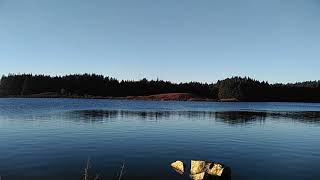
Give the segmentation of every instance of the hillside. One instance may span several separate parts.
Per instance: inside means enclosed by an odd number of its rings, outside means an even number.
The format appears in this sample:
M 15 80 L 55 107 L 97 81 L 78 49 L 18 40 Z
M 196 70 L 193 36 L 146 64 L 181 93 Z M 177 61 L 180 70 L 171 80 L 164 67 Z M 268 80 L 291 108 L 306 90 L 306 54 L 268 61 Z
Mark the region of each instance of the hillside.
M 140 100 L 149 100 L 166 101 L 208 101 L 211 99 L 205 98 L 200 98 L 200 97 L 190 93 L 165 93 L 163 94 L 158 94 L 146 96 L 129 96 L 125 97 L 125 99 Z

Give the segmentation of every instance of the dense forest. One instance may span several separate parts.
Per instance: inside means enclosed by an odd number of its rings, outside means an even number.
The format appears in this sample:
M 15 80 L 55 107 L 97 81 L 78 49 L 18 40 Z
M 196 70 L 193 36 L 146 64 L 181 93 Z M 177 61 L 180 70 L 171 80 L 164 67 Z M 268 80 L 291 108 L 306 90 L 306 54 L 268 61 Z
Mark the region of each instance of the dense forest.
M 310 81 L 298 83 L 284 84 L 270 84 L 267 82 L 262 82 L 249 78 L 234 77 L 232 78 L 228 78 L 224 80 L 217 82 L 214 86 L 218 88 L 218 98 L 223 99 L 234 98 L 240 101 L 263 101 L 286 102 L 320 102 L 320 81 Z
M 168 81 L 156 80 L 148 81 L 146 78 L 138 81 L 120 81 L 114 78 L 106 77 L 94 74 L 80 74 L 53 77 L 44 75 L 20 74 L 22 75 L 14 75 L 2 76 L 0 83 L 0 93 L 3 96 L 29 95 L 47 92 L 54 92 L 61 95 L 74 96 L 85 96 L 92 95 L 90 96 L 113 97 L 138 96 L 142 96 L 155 94 L 180 92 L 183 93 L 190 93 L 195 94 L 201 97 L 216 98 L 211 86 L 208 84 L 195 82 L 175 84 Z
M 60 76 L 55 76 L 24 74 L 10 74 L 1 78 L 0 83 L 0 96 L 6 97 L 15 96 L 20 96 L 27 97 L 31 95 L 50 92 L 62 97 L 115 97 L 138 96 L 144 96 L 165 93 L 190 93 L 202 98 L 207 98 L 217 100 L 252 101 L 270 101 L 303 102 L 320 102 L 320 81 L 309 81 L 297 83 L 283 84 L 270 84 L 267 82 L 262 82 L 246 77 L 234 77 L 225 79 L 211 84 L 195 82 L 183 83 L 173 83 L 168 81 L 158 80 L 150 80 L 144 79 L 137 81 L 120 81 L 114 78 L 93 74 L 79 74 Z

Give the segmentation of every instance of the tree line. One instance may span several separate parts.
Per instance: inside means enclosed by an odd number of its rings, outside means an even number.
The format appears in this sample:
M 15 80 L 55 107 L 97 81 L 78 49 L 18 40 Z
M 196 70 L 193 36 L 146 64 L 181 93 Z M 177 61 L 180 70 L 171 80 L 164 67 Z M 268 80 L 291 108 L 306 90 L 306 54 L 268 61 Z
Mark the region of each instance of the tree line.
M 263 101 L 286 102 L 320 102 L 320 81 L 310 81 L 293 83 L 283 84 L 278 83 L 274 84 L 270 84 L 264 81 L 261 82 L 247 77 L 243 78 L 239 77 L 234 77 L 232 78 L 228 78 L 222 81 L 218 81 L 215 85 L 218 89 L 218 98 L 223 99 L 234 98 L 240 101 Z
M 120 81 L 114 78 L 106 76 L 94 74 L 77 74 L 61 76 L 35 75 L 29 74 L 9 74 L 2 77 L 0 81 L 0 96 L 25 96 L 47 92 L 53 92 L 62 96 L 89 96 L 114 97 L 137 96 L 142 96 L 165 93 L 190 93 L 199 97 L 220 100 L 226 100 L 230 99 L 240 101 L 249 101 L 302 102 L 320 102 L 320 81 L 311 81 L 283 84 L 270 84 L 264 81 L 258 81 L 248 77 L 234 77 L 221 80 L 211 84 L 198 82 L 180 83 L 173 83 L 169 81 L 157 80 L 152 80 L 142 79 L 137 81 L 125 80 Z
M 144 79 L 137 81 L 120 81 L 114 78 L 108 77 L 104 77 L 103 75 L 89 74 L 79 74 L 60 76 L 37 75 L 27 74 L 10 74 L 6 76 L 2 76 L 0 83 L 0 93 L 3 96 L 8 96 L 29 95 L 47 92 L 54 92 L 60 95 L 73 96 L 85 96 L 89 95 L 93 96 L 112 97 L 141 96 L 165 93 L 173 93 L 177 92 L 186 93 L 191 93 L 202 97 L 215 98 L 211 88 L 209 84 L 196 82 L 180 83 L 179 84 L 161 80 L 150 80 Z

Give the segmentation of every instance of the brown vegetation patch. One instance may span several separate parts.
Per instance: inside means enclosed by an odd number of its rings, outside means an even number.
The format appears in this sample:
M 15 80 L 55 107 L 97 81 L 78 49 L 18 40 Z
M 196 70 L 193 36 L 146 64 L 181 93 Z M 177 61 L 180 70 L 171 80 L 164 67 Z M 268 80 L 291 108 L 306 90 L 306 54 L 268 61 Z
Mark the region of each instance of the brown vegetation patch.
M 125 97 L 125 99 L 140 100 L 149 100 L 166 101 L 197 101 L 210 100 L 208 99 L 201 98 L 193 94 L 187 93 L 165 93 L 163 94 L 158 94 L 146 96 L 129 96 Z

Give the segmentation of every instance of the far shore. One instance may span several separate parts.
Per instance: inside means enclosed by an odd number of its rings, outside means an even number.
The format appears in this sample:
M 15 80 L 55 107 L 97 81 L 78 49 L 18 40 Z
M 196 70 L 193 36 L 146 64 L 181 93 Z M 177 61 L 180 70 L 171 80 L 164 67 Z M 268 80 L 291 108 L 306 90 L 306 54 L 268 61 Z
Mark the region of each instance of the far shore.
M 74 95 L 62 95 L 57 93 L 51 92 L 45 92 L 47 93 L 43 93 L 28 95 L 15 95 L 1 96 L 0 94 L 0 98 L 57 98 L 78 99 L 101 99 L 122 100 L 129 100 L 158 101 L 180 101 L 201 102 L 299 102 L 297 101 L 243 101 L 239 100 L 236 98 L 216 99 L 212 99 L 204 97 L 200 97 L 196 95 L 189 93 L 167 93 L 157 94 L 145 96 L 132 96 L 120 97 L 102 96 L 84 95 L 86 96 Z M 300 103 L 319 103 L 317 102 L 306 102 L 300 101 Z
M 158 101 L 196 101 L 217 102 L 221 100 L 219 100 L 213 99 L 200 97 L 193 94 L 187 93 L 169 93 L 157 94 L 145 96 L 136 96 L 116 97 L 111 97 L 97 96 L 87 95 L 83 96 L 75 95 L 62 95 L 52 92 L 45 92 L 47 93 L 43 93 L 28 95 L 24 95 L 4 96 L 0 96 L 2 98 L 64 98 L 85 99 L 107 99 L 128 100 L 137 100 Z M 226 101 L 228 101 L 228 102 L 232 101 L 231 99 Z

